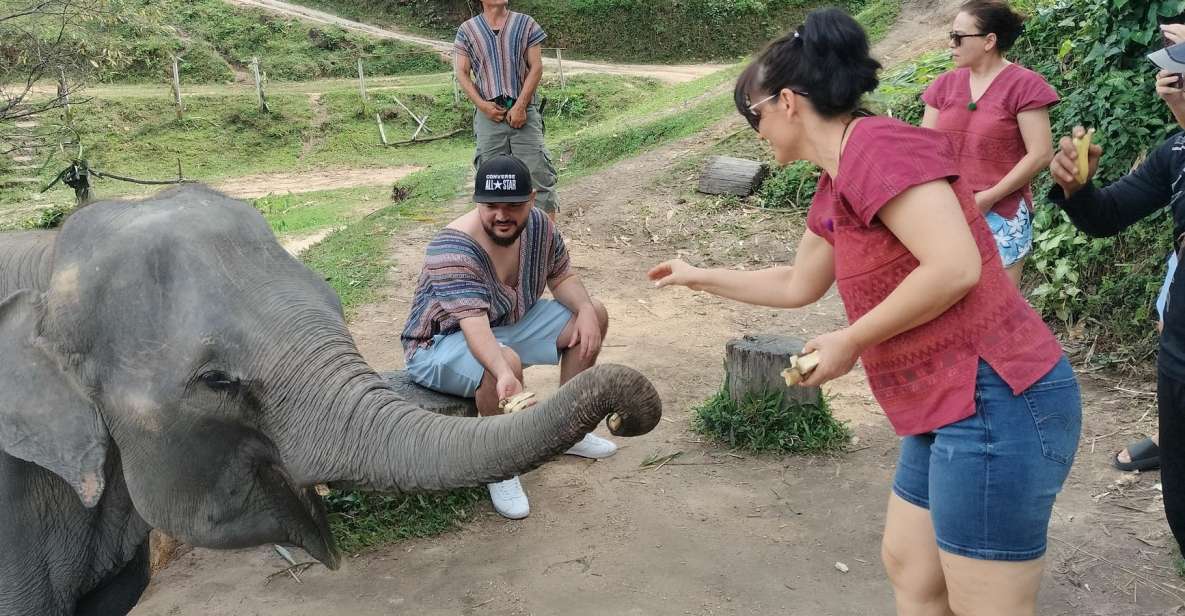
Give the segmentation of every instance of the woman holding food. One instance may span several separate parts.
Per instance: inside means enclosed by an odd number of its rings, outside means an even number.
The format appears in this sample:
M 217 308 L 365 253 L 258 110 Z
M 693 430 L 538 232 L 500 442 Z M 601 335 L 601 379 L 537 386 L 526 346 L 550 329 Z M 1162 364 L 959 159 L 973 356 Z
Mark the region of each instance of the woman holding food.
M 1103 148 L 1078 141 L 1087 132 L 1076 126 L 1073 137 L 1063 137 L 1049 169 L 1056 184 L 1050 192 L 1050 200 L 1065 211 L 1078 229 L 1094 237 L 1115 236 L 1133 224 L 1166 208 L 1171 211 L 1173 247 L 1180 259 L 1185 242 L 1185 153 L 1185 133 L 1177 132 L 1150 151 L 1144 161 L 1129 174 L 1105 187 L 1096 187 L 1092 182 Z M 1177 267 L 1167 288 L 1157 362 L 1158 449 L 1166 517 L 1179 547 L 1185 547 L 1185 310 L 1185 281 L 1178 281 L 1185 273 L 1185 269 Z M 1161 71 L 1156 80 L 1157 91 L 1180 123 L 1185 117 L 1185 93 L 1177 75 Z M 1179 40 L 1185 37 L 1185 26 L 1166 25 L 1161 28 L 1167 38 Z
M 1033 614 L 1053 501 L 1068 472 L 1078 441 L 1080 406 L 1077 382 L 1055 338 L 1007 277 L 968 183 L 960 178 L 947 136 L 859 111 L 862 96 L 876 87 L 879 64 L 870 57 L 866 34 L 852 18 L 836 8 L 812 11 L 803 26 L 773 42 L 741 75 L 735 87 L 736 108 L 771 147 L 778 164 L 807 159 L 823 169 L 793 266 L 751 271 L 700 269 L 676 259 L 659 264 L 648 273 L 658 287 L 680 285 L 755 305 L 792 308 L 815 303 L 836 282 L 851 325 L 808 341 L 805 352 L 817 352 L 819 362 L 803 383 L 813 387 L 846 374 L 860 357 L 873 391 L 896 431 L 904 437 L 886 519 L 882 553 L 901 614 Z
M 958 158 L 960 174 L 975 194 L 975 203 L 989 223 L 1008 276 L 1019 285 L 1024 260 L 1032 248 L 1032 179 L 1048 165 L 1053 155 L 1049 108 L 1058 102 L 1058 95 L 1041 75 L 1007 60 L 1003 55 L 1012 47 L 1023 30 L 1024 17 L 1014 11 L 1005 0 L 971 0 L 962 4 L 949 36 L 955 69 L 938 77 L 921 96 L 927 106 L 920 126 L 940 130 L 952 138 Z

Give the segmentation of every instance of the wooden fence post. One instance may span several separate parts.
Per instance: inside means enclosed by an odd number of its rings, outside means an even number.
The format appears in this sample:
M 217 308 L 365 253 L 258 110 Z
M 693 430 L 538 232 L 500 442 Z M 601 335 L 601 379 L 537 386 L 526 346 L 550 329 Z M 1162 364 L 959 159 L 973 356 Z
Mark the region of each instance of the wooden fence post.
M 450 55 L 453 67 L 451 81 L 452 79 L 452 84 L 454 101 L 454 105 L 460 105 L 460 96 L 459 85 L 457 76 L 456 53 L 451 51 Z
M 381 113 L 376 113 L 376 119 L 378 126 L 380 134 L 381 141 L 383 145 L 388 145 L 387 135 L 386 137 L 384 125 L 382 120 Z
M 172 56 L 172 85 L 176 111 L 176 116 L 179 121 L 183 119 L 184 106 L 181 93 L 180 80 L 179 61 L 176 56 Z
M 561 87 L 561 89 L 566 89 L 566 81 L 565 76 L 562 65 L 562 48 L 556 48 L 556 55 Z
M 260 72 L 260 63 L 258 57 L 253 56 L 251 66 L 256 88 L 258 104 L 261 111 L 266 113 L 271 112 L 266 102 L 263 84 L 263 79 Z
M 367 107 L 368 98 L 366 89 L 365 80 L 363 61 L 359 56 L 357 66 L 358 70 L 361 105 L 361 114 L 366 115 Z
M 72 114 L 70 106 L 69 93 L 69 88 L 63 66 L 59 66 L 59 73 L 58 96 L 63 103 L 65 121 L 68 126 L 72 124 Z

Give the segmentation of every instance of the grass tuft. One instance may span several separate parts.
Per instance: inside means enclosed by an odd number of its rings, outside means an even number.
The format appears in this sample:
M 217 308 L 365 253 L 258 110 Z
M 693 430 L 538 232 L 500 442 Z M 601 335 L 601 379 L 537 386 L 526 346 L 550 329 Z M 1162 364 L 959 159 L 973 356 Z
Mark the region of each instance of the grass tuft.
M 768 452 L 798 454 L 810 454 L 840 451 L 849 442 L 851 435 L 849 428 L 831 415 L 828 401 L 821 395 L 816 403 L 798 404 L 784 402 L 782 392 L 774 392 L 763 395 L 748 394 L 739 405 L 733 402 L 726 386 L 694 410 L 692 425 L 693 430 L 736 449 L 754 452 Z
M 481 488 L 467 488 L 440 493 L 425 493 L 394 495 L 355 491 L 335 491 L 325 498 L 333 534 L 343 552 L 349 554 L 388 543 L 413 538 L 431 537 L 454 529 L 474 516 L 479 503 L 484 499 L 485 490 Z

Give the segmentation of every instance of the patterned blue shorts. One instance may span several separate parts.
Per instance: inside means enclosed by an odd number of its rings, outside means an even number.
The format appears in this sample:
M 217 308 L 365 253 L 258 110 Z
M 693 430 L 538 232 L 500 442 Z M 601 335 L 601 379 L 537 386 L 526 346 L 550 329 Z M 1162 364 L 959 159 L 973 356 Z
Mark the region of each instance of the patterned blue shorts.
M 1010 267 L 1031 252 L 1033 240 L 1031 215 L 1026 202 L 1022 198 L 1015 217 L 1006 219 L 993 211 L 985 214 L 985 218 L 992 232 L 1005 268 Z

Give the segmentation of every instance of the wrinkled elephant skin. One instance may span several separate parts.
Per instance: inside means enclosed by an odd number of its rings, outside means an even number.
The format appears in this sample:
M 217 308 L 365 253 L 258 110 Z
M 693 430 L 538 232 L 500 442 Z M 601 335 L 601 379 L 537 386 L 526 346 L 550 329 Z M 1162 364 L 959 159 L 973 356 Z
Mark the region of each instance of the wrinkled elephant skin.
M 489 483 L 529 470 L 571 446 L 609 415 L 611 432 L 628 437 L 649 432 L 658 422 L 662 406 L 651 383 L 632 369 L 606 364 L 584 372 L 532 410 L 496 418 L 450 417 L 425 410 L 394 389 L 362 360 L 346 327 L 339 300 L 323 279 L 282 250 L 266 222 L 253 208 L 203 187 L 186 185 L 138 202 L 99 202 L 78 210 L 55 232 L 0 234 L 0 528 L 0 615 L 125 615 L 137 601 L 148 579 L 148 533 L 154 527 L 197 547 L 234 548 L 270 543 L 298 545 L 332 569 L 340 562 L 322 503 L 309 487 L 321 482 L 387 491 L 435 490 Z

